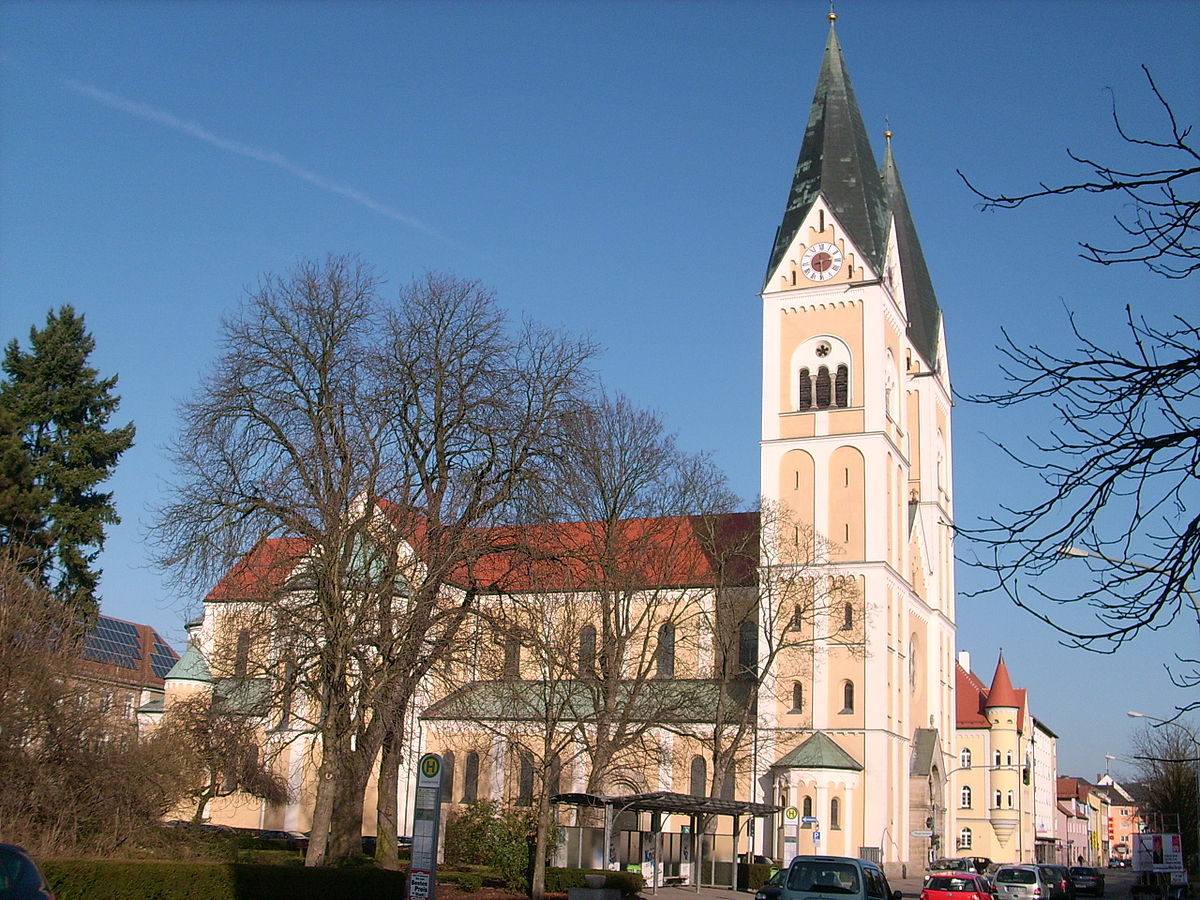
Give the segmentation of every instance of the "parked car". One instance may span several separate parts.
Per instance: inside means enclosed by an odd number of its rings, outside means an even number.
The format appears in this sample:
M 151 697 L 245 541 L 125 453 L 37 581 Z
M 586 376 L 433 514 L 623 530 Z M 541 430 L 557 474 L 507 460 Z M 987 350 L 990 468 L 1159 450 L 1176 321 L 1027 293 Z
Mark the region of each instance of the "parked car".
M 823 856 L 795 856 L 785 871 L 782 886 L 765 886 L 756 893 L 756 900 L 901 900 L 901 891 L 892 891 L 882 870 L 876 863 L 849 857 Z
M 994 883 L 998 900 L 1050 900 L 1052 892 L 1048 880 L 1049 876 L 1042 872 L 1041 866 L 1031 865 L 1008 865 L 1000 867 L 995 876 Z
M 920 895 L 920 900 L 993 900 L 993 887 L 985 876 L 972 872 L 943 873 L 939 872 L 931 875 L 926 881 Z
M 1088 866 L 1076 866 L 1069 869 L 1070 876 L 1077 894 L 1088 894 L 1094 896 L 1103 897 L 1105 889 L 1105 874 L 1096 868 Z
M 1064 866 L 1048 864 L 1042 864 L 1038 866 L 1047 877 L 1051 890 L 1049 896 L 1051 900 L 1075 900 L 1075 887 L 1068 868 Z
M 1128 858 L 1115 856 L 1109 859 L 1108 864 L 1108 868 L 1126 868 L 1130 866 L 1130 862 Z
M 15 845 L 0 843 L 0 896 L 6 900 L 55 900 L 48 885 L 35 863 L 24 849 Z

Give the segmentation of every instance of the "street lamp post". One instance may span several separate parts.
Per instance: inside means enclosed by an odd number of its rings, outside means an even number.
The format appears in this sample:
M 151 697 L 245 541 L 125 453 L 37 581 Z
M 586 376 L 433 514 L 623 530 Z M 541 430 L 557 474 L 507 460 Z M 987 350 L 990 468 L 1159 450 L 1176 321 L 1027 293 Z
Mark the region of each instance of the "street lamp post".
M 1127 716 L 1134 718 L 1143 718 L 1161 725 L 1172 725 L 1183 731 L 1193 744 L 1193 765 L 1196 779 L 1197 799 L 1200 803 L 1200 740 L 1190 728 L 1176 721 L 1163 719 L 1136 711 L 1128 711 Z M 1197 815 L 1197 843 L 1195 848 L 1197 856 L 1197 865 L 1200 866 L 1200 815 Z
M 1122 558 L 1114 557 L 1075 546 L 1065 544 L 1058 548 L 1058 554 L 1063 557 L 1086 558 L 1094 558 L 1118 565 L 1125 565 L 1151 572 L 1162 574 L 1168 574 L 1164 569 L 1150 565 Z M 1192 605 L 1198 627 L 1200 625 L 1200 599 L 1185 583 L 1181 583 L 1180 588 L 1188 597 Z

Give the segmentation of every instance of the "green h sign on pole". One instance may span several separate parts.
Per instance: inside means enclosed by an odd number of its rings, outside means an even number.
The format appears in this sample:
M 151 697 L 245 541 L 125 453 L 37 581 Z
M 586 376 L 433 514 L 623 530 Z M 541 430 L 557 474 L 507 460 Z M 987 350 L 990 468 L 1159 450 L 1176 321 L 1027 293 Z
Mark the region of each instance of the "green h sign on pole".
M 414 805 L 413 830 L 408 892 L 409 900 L 435 900 L 437 851 L 440 817 L 443 762 L 437 754 L 429 753 L 420 757 Z

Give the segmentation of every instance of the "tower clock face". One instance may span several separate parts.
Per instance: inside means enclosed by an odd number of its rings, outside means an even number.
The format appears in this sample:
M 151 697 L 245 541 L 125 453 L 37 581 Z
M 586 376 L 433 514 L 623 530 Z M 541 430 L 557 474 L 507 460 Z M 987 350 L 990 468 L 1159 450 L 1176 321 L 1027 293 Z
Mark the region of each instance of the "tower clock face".
M 822 282 L 831 279 L 841 268 L 843 261 L 843 256 L 841 252 L 834 244 L 822 242 L 810 246 L 803 255 L 801 262 L 801 267 L 804 274 L 810 281 Z

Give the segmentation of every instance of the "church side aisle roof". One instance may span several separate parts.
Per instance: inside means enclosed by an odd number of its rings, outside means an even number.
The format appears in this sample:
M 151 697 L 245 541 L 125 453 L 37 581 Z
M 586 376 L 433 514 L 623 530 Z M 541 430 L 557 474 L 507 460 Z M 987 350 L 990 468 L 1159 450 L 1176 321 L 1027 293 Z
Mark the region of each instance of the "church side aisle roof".
M 813 769 L 838 769 L 856 771 L 862 771 L 865 767 L 823 732 L 817 731 L 799 746 L 788 753 L 774 764 L 777 767 Z
M 907 333 L 914 346 L 931 368 L 936 364 L 941 313 L 934 290 L 889 141 L 882 173 L 883 185 L 895 224 L 897 249 L 899 257 L 906 305 L 909 319 Z
M 832 24 L 784 217 L 778 229 L 766 277 L 770 278 L 798 232 L 817 197 L 822 195 L 849 237 L 877 269 L 880 265 L 886 241 L 887 203 L 868 137 L 845 64 L 835 29 Z

